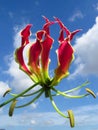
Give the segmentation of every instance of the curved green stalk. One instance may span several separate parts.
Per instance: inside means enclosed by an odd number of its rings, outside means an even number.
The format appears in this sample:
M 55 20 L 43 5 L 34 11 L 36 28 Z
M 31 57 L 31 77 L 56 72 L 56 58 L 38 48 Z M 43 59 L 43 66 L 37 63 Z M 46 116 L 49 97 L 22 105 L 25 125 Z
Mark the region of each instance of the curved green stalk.
M 1 104 L 0 103 L 0 108 L 9 103 L 17 98 L 18 98 L 25 94 L 26 93 L 39 84 L 40 83 L 37 83 L 32 86 L 28 88 L 19 94 L 12 98 L 6 101 Z
M 25 97 L 32 96 L 36 94 L 42 90 L 43 88 L 40 89 L 32 93 L 23 95 L 20 97 Z M 15 96 L 19 95 L 18 94 L 10 93 L 10 95 Z
M 40 89 L 32 93 L 21 96 L 24 97 L 31 96 L 36 94 L 43 90 L 43 88 Z
M 83 87 L 84 87 L 89 84 L 89 81 L 84 82 L 82 85 L 81 85 L 72 89 L 62 92 L 66 94 L 69 93 L 70 93 L 82 88 Z M 58 94 L 54 94 L 51 96 L 57 96 L 62 94 L 56 93 Z
M 82 98 L 89 95 L 88 93 L 86 94 L 74 96 L 70 95 L 60 91 L 55 89 L 56 88 L 52 88 L 52 90 L 56 92 L 58 94 L 64 96 L 68 98 Z
M 64 91 L 65 94 L 66 92 L 66 94 L 77 90 L 82 88 L 83 87 L 84 87 L 90 83 L 91 82 L 87 81 L 85 82 L 81 85 L 72 89 L 68 90 L 69 91 Z
M 34 99 L 27 103 L 20 106 L 16 106 L 15 108 L 20 108 L 25 107 L 36 101 L 43 93 L 44 91 L 43 89 Z
M 53 99 L 50 91 L 48 91 L 50 99 L 51 102 L 54 108 L 57 112 L 58 114 L 65 118 L 68 118 L 68 116 L 67 116 L 60 111 L 56 105 Z

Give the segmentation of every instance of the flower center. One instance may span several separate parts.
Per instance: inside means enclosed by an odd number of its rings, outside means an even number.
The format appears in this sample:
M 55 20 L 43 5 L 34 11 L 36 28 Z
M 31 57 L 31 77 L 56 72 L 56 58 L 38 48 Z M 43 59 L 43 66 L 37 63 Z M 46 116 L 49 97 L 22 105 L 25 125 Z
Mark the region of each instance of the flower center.
M 43 87 L 45 94 L 46 99 L 48 96 L 49 98 L 49 91 L 51 90 L 50 83 L 51 85 L 51 80 L 50 79 L 47 81 L 48 82 L 40 85 Z

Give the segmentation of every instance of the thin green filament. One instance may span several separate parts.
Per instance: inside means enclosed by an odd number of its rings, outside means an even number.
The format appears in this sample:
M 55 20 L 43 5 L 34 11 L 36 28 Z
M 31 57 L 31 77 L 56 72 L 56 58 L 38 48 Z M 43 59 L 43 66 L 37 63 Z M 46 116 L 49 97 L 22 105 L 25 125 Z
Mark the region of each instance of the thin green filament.
M 20 97 L 32 89 L 40 83 L 37 83 L 27 89 L 21 93 L 10 99 L 6 101 L 1 104 L 0 103 L 0 107 L 2 107 L 7 104 L 16 99 Z
M 65 118 L 68 118 L 68 116 L 67 116 L 60 111 L 56 105 L 53 99 L 50 91 L 48 91 L 50 99 L 51 102 L 54 108 L 57 112 L 58 114 Z

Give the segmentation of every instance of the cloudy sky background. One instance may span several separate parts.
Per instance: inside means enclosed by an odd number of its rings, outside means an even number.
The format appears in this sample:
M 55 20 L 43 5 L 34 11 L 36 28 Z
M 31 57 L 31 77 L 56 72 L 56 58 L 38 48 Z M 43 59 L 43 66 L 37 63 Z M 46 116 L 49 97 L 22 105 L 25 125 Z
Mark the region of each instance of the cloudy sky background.
M 36 31 L 42 28 L 44 21 L 41 15 L 44 15 L 53 21 L 53 16 L 60 18 L 67 27 L 72 31 L 76 29 L 82 29 L 82 31 L 76 35 L 72 43 L 75 49 L 75 60 L 72 65 L 70 69 L 70 75 L 67 79 L 63 80 L 58 87 L 59 89 L 64 90 L 72 88 L 76 86 L 80 85 L 87 80 L 91 82 L 88 86 L 95 92 L 98 97 L 98 36 L 98 0 L 85 0 L 85 2 L 78 0 L 65 0 L 59 1 L 53 0 L 55 1 L 49 0 L 33 0 L 35 1 L 29 0 L 27 1 L 23 0 L 19 1 L 13 0 L 8 1 L 4 0 L 0 0 L 0 40 L 1 44 L 0 49 L 0 82 L 0 102 L 2 102 L 10 97 L 2 98 L 3 93 L 10 87 L 13 91 L 17 93 L 32 85 L 33 82 L 23 72 L 19 70 L 18 65 L 14 60 L 14 52 L 16 48 L 20 46 L 21 43 L 20 32 L 25 26 L 25 25 L 29 23 L 33 24 L 32 31 L 32 35 L 30 40 L 32 43 L 35 39 L 35 35 Z M 47 130 L 51 129 L 52 130 L 67 129 L 67 130 L 71 129 L 69 126 L 69 122 L 61 117 L 56 113 L 48 99 L 45 99 L 44 94 L 39 100 L 28 107 L 21 109 L 16 109 L 13 117 L 8 117 L 8 111 L 9 105 L 6 106 L 0 109 L 0 128 L 4 128 L 8 130 L 14 130 L 12 129 L 19 130 L 41 130 L 39 129 Z M 67 99 L 60 97 L 55 98 L 55 100 L 61 110 L 65 113 L 68 109 L 72 109 L 74 111 L 76 123 L 74 130 L 98 130 L 98 99 L 93 99 L 91 96 L 83 99 Z M 53 62 L 51 61 L 50 73 L 53 75 L 53 70 L 56 66 L 54 64 L 56 60 L 56 56 L 55 52 L 50 54 L 54 56 Z M 54 51 L 58 48 L 58 43 L 54 42 L 53 49 L 50 51 Z M 86 91 L 82 90 L 73 93 L 77 95 Z M 54 39 L 58 38 L 58 34 L 52 32 Z M 20 99 L 22 103 L 24 99 Z

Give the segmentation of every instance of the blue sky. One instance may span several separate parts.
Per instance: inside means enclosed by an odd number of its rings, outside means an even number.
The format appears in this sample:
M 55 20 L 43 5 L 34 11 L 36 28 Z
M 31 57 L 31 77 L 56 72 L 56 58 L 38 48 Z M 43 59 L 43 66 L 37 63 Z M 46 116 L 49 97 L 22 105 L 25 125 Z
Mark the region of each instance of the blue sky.
M 29 23 L 33 24 L 32 31 L 31 41 L 35 40 L 35 33 L 43 27 L 44 21 L 41 15 L 44 15 L 51 20 L 53 20 L 53 16 L 60 18 L 65 25 L 72 31 L 76 29 L 82 29 L 82 31 L 78 33 L 74 39 L 73 38 L 72 44 L 75 49 L 75 60 L 72 64 L 70 68 L 70 76 L 66 79 L 62 80 L 62 81 L 57 87 L 61 90 L 66 90 L 74 87 L 80 85 L 87 80 L 91 82 L 87 87 L 91 88 L 96 94 L 98 97 L 98 57 L 97 59 L 98 53 L 98 0 L 84 0 L 86 1 L 78 0 L 27 0 L 29 1 L 23 0 L 0 0 L 0 43 L 1 41 L 0 51 L 0 103 L 9 98 L 8 94 L 5 100 L 2 96 L 6 89 L 10 87 L 12 88 L 13 92 L 19 92 L 30 86 L 32 82 L 24 73 L 19 70 L 17 65 L 14 60 L 14 52 L 16 48 L 20 46 L 21 42 L 19 33 L 21 29 L 25 27 L 25 25 Z M 37 102 L 25 108 L 15 110 L 13 118 L 8 116 L 8 111 L 9 105 L 6 106 L 0 109 L 0 128 L 8 130 L 39 130 L 44 129 L 42 130 L 47 130 L 51 129 L 52 130 L 56 129 L 57 130 L 61 129 L 62 130 L 66 130 L 64 129 L 70 130 L 69 124 L 68 120 L 64 119 L 57 114 L 53 108 L 50 101 L 44 97 L 44 94 Z M 74 130 L 98 130 L 98 98 L 94 99 L 90 96 L 83 99 L 67 99 L 60 97 L 55 98 L 55 100 L 60 109 L 65 113 L 68 109 L 72 109 L 74 111 L 76 123 Z M 50 74 L 53 75 L 53 70 L 56 66 L 56 56 L 55 51 L 58 46 L 57 39 L 53 46 L 51 54 Z M 58 38 L 58 29 L 56 25 L 51 33 L 55 40 Z M 84 89 L 73 94 L 79 95 L 85 93 Z M 24 99 L 20 99 L 22 103 Z

